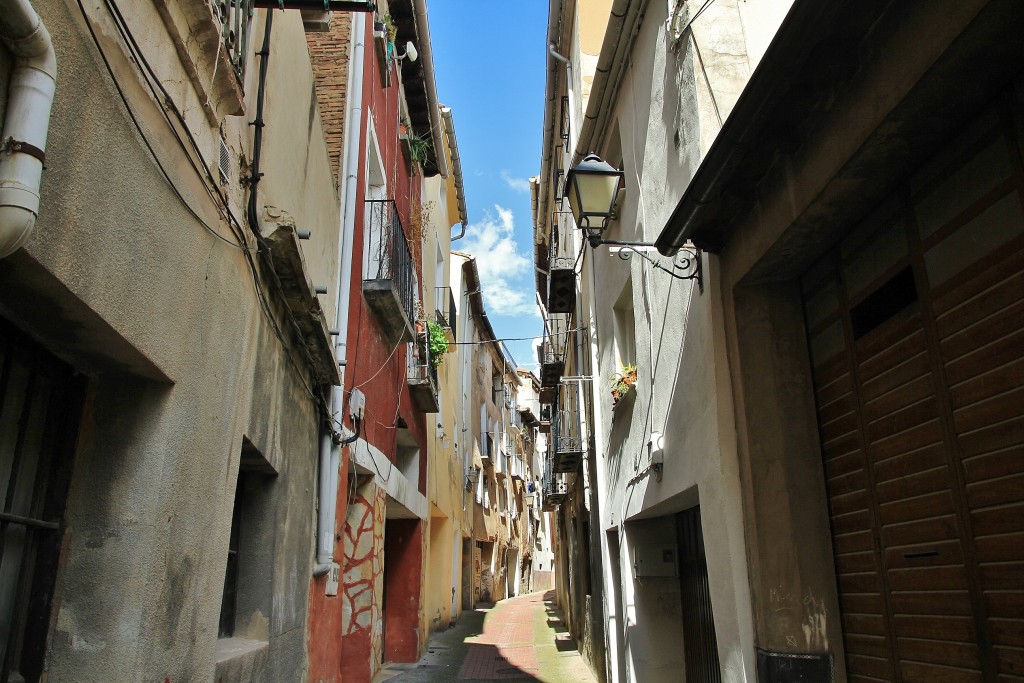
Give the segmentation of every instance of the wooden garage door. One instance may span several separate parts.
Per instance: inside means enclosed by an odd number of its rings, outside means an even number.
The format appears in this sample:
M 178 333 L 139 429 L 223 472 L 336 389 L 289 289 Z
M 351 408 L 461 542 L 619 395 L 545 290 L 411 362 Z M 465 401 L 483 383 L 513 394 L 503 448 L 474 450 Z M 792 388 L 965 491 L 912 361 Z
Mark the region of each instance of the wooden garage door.
M 854 230 L 802 279 L 829 501 L 847 667 L 851 681 L 1024 681 L 1024 178 L 1011 114 L 996 110 L 983 117 Z

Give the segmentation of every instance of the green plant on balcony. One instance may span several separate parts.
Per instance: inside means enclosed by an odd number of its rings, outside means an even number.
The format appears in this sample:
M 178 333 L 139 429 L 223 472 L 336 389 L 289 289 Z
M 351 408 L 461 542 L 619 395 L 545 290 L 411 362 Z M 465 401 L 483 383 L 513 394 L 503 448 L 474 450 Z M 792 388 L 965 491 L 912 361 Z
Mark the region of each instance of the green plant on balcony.
M 410 156 L 413 161 L 421 166 L 425 165 L 430 151 L 430 140 L 428 135 L 418 136 L 410 132 L 406 138 L 409 149 Z
M 439 324 L 430 320 L 425 321 L 425 322 L 430 361 L 435 367 L 443 363 L 443 356 L 449 351 L 449 343 L 443 327 Z
M 610 377 L 613 406 L 617 404 L 631 389 L 635 384 L 637 380 L 637 368 L 635 364 L 625 364 L 621 369 Z
M 390 61 L 395 52 L 395 43 L 397 36 L 397 28 L 390 14 L 384 14 L 381 19 L 387 38 L 387 57 Z

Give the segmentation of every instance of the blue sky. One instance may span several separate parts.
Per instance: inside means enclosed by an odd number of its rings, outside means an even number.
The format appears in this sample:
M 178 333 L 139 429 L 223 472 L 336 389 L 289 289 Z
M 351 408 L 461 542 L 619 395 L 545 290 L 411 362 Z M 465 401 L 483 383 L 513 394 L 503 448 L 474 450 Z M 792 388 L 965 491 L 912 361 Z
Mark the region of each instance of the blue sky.
M 444 105 L 451 107 L 462 164 L 469 220 L 466 237 L 452 244 L 454 249 L 471 253 L 477 258 L 488 316 L 498 337 L 539 337 L 543 327 L 536 307 L 532 255 L 532 232 L 528 178 L 539 172 L 543 118 L 547 0 L 526 0 L 513 5 L 487 0 L 428 0 L 428 12 L 438 97 Z M 508 341 L 508 347 L 519 365 L 536 371 L 536 358 L 530 341 Z

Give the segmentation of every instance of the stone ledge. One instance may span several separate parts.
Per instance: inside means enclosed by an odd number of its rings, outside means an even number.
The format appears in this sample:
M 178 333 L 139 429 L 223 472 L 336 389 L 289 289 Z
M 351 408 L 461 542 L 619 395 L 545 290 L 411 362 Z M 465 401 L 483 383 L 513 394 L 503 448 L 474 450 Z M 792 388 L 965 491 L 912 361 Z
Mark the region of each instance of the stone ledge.
M 217 640 L 215 676 L 217 681 L 225 683 L 249 681 L 258 679 L 266 668 L 269 654 L 269 645 L 267 641 L 238 638 L 222 638 Z

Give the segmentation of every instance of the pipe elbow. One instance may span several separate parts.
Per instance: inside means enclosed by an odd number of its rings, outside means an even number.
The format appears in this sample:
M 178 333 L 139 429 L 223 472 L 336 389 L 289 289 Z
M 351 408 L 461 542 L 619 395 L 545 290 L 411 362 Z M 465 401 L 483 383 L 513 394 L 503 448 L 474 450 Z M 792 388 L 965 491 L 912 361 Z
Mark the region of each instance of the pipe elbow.
M 2 3 L 6 16 L 0 24 L 0 33 L 11 51 L 18 59 L 21 66 L 26 66 L 42 72 L 52 80 L 56 80 L 56 55 L 49 32 L 28 0 L 7 0 Z
M 31 236 L 36 222 L 36 213 L 25 206 L 13 205 L 1 205 L 0 210 L 0 258 L 5 258 L 23 246 Z

